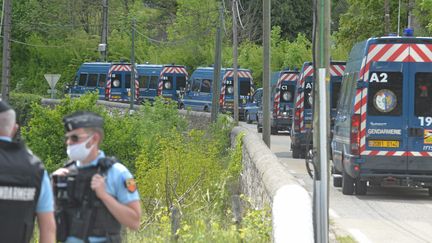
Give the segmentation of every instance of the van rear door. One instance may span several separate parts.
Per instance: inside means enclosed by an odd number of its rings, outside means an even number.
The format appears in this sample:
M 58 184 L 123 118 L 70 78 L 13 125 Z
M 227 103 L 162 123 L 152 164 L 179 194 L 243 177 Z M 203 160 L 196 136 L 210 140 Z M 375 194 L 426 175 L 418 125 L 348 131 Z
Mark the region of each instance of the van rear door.
M 362 168 L 378 171 L 391 171 L 399 173 L 405 173 L 407 166 L 407 160 L 402 151 L 406 150 L 407 141 L 406 136 L 407 120 L 403 114 L 407 112 L 406 108 L 408 89 L 408 79 L 402 75 L 408 64 L 401 62 L 373 62 L 371 66 L 368 79 L 367 110 L 366 113 L 366 147 L 365 156 L 366 162 Z
M 408 167 L 409 173 L 420 174 L 427 172 L 432 173 L 432 162 L 431 158 L 432 154 L 432 63 L 429 56 L 428 62 L 409 62 L 409 105 L 408 109 L 409 113 L 408 120 L 408 146 L 407 151 Z M 411 48 L 411 52 L 420 50 L 415 48 L 412 43 Z

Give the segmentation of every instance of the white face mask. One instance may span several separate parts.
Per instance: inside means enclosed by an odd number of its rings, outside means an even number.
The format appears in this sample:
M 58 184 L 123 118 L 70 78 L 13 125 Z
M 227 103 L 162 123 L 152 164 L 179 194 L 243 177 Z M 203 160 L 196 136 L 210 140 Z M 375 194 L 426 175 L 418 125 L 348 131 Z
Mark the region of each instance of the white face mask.
M 89 148 L 86 148 L 86 145 L 90 140 L 93 136 L 92 134 L 87 140 L 83 142 L 78 144 L 68 145 L 67 148 L 67 154 L 70 159 L 76 161 L 82 161 L 86 159 L 90 153 L 90 152 L 95 145 L 93 145 Z

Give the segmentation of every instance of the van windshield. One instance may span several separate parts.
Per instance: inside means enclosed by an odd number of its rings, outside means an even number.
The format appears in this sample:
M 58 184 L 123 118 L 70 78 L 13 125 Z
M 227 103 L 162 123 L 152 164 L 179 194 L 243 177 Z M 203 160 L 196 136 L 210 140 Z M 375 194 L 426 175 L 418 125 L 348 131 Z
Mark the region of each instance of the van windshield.
M 367 107 L 367 112 L 369 115 L 382 116 L 397 116 L 402 114 L 403 88 L 403 77 L 401 72 L 371 72 L 369 78 L 369 83 Z
M 415 115 L 419 117 L 421 116 L 425 117 L 425 116 L 429 117 L 432 116 L 432 73 L 428 73 L 424 72 L 422 73 L 416 73 L 415 78 L 415 103 L 414 101 L 415 109 Z

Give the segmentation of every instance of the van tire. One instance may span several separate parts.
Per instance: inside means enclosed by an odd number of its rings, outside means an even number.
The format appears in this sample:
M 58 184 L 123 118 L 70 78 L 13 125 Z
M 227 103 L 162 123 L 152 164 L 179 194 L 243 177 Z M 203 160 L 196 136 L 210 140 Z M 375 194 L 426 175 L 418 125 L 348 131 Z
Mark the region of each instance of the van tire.
M 278 132 L 277 128 L 273 127 L 271 127 L 271 134 L 273 135 L 277 135 L 278 133 Z
M 257 131 L 258 133 L 262 133 L 262 127 L 261 127 L 257 125 Z
M 366 195 L 367 191 L 367 181 L 362 181 L 358 178 L 356 181 L 355 190 L 356 195 Z
M 204 112 L 209 112 L 209 110 L 208 106 L 205 106 L 204 108 Z
M 334 177 L 333 175 L 333 186 L 337 188 L 343 187 L 342 186 L 342 177 Z
M 343 170 L 342 183 L 342 193 L 345 195 L 353 195 L 354 191 L 354 179 L 344 171 Z

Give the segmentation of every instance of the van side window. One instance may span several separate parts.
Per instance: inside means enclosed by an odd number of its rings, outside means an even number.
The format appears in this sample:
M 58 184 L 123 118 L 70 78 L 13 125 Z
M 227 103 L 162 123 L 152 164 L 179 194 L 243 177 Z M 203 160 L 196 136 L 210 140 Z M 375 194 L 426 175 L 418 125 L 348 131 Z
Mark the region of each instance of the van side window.
M 403 87 L 403 77 L 401 72 L 371 72 L 369 76 L 368 102 L 367 107 L 367 111 L 369 115 L 386 116 L 396 116 L 402 114 L 402 105 L 403 95 L 402 91 Z
M 100 74 L 99 77 L 98 87 L 100 87 L 104 88 L 105 86 L 106 78 L 106 74 Z
M 89 74 L 88 78 L 87 87 L 96 87 L 97 84 L 98 74 Z
M 345 112 L 347 109 L 346 105 L 346 100 L 349 99 L 349 82 L 351 82 L 350 78 L 352 74 L 348 74 L 350 75 L 344 75 L 343 78 L 341 90 L 341 95 L 339 99 L 338 98 L 337 110 L 341 112 Z
M 157 89 L 158 87 L 159 77 L 157 76 L 150 76 L 149 79 L 150 77 L 149 83 L 150 81 L 149 85 L 149 89 Z
M 211 83 L 211 81 L 207 79 L 206 79 L 202 81 L 201 90 L 200 90 L 201 92 L 210 93 Z
M 416 73 L 415 78 L 415 98 L 414 96 L 415 101 L 414 103 L 415 107 L 414 108 L 416 117 L 417 116 L 428 116 L 428 117 L 432 116 L 432 73 Z
M 85 86 L 86 84 L 88 74 L 80 74 L 79 79 L 78 85 L 81 86 Z
M 140 76 L 138 77 L 139 83 L 139 87 L 142 88 L 147 88 L 149 81 L 148 83 L 148 79 L 149 77 L 147 76 Z
M 197 92 L 201 91 L 200 90 L 201 83 L 201 79 L 195 79 L 193 80 L 192 91 Z

